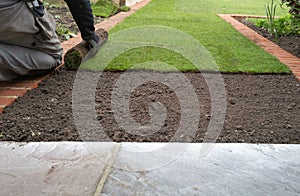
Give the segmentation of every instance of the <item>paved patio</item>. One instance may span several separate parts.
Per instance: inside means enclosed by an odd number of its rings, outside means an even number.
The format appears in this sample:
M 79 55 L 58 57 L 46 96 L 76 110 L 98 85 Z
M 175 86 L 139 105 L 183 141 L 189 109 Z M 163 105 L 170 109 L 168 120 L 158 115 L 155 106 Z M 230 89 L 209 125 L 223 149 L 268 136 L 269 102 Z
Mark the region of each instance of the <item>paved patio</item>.
M 0 146 L 0 184 L 1 188 L 0 195 L 154 195 L 276 195 L 300 195 L 300 145 L 236 144 L 194 144 L 172 143 L 83 143 L 75 142 L 31 143 L 16 143 L 2 142 Z

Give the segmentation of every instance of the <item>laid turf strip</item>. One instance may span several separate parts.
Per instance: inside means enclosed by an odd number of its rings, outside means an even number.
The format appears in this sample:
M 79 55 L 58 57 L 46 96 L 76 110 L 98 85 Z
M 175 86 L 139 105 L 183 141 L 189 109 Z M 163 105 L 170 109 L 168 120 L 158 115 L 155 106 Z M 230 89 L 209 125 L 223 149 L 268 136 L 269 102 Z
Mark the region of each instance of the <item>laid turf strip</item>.
M 223 72 L 238 73 L 242 72 L 251 73 L 286 73 L 291 72 L 286 66 L 282 64 L 274 57 L 268 54 L 256 45 L 243 36 L 222 19 L 217 16 L 218 13 L 227 13 L 261 15 L 265 14 L 264 4 L 268 4 L 269 0 L 246 0 L 242 1 L 232 0 L 225 1 L 215 0 L 152 0 L 148 5 L 141 9 L 110 31 L 110 39 L 102 49 L 106 56 L 114 54 L 112 50 L 105 53 L 108 46 L 115 44 L 114 48 L 123 47 L 122 45 L 129 45 L 135 42 L 141 42 L 142 39 L 147 40 L 154 38 L 159 37 L 161 41 L 156 43 L 161 46 L 161 42 L 168 42 L 175 34 L 163 34 L 165 27 L 175 29 L 194 39 L 198 44 L 206 49 L 211 57 L 215 61 L 219 71 Z M 207 70 L 207 67 L 197 67 L 191 61 L 175 51 L 167 47 L 163 47 L 155 46 L 155 50 L 146 44 L 137 48 L 130 48 L 115 58 L 105 68 L 108 70 L 126 70 L 132 66 L 132 62 L 139 63 L 150 61 L 157 57 L 159 61 L 164 60 L 169 64 L 174 66 L 181 71 Z M 83 68 L 91 70 L 102 70 L 103 66 L 99 65 L 103 58 L 100 53 L 94 60 L 86 64 Z M 124 30 L 133 29 L 137 27 L 146 27 L 152 25 L 162 27 L 162 32 L 147 30 L 141 33 L 134 34 L 134 31 L 129 31 L 123 35 Z M 192 55 L 196 46 L 185 47 Z M 278 15 L 286 14 L 288 10 L 284 10 L 278 9 Z M 181 41 L 183 38 L 179 36 L 177 42 L 178 48 L 182 45 Z M 132 34 L 136 35 L 136 40 L 131 39 Z M 206 60 L 203 58 L 198 61 Z M 158 66 L 155 70 L 159 70 Z

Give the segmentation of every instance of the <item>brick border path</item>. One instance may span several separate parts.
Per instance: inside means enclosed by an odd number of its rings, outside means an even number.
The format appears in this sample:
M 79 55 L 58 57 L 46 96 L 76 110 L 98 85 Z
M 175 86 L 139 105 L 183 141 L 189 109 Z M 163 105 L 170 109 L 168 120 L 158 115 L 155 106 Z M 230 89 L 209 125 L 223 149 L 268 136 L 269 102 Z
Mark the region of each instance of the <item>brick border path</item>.
M 3 112 L 4 108 L 14 103 L 17 99 L 17 98 L 22 96 L 29 90 L 37 88 L 39 83 L 48 78 L 51 74 L 46 75 L 42 76 L 24 80 L 18 80 L 6 82 L 0 82 L 0 114 Z M 132 6 L 130 12 L 121 12 L 100 23 L 96 24 L 95 27 L 96 29 L 103 28 L 108 31 L 119 23 L 121 22 L 141 8 L 148 4 L 152 0 L 144 0 Z M 71 48 L 75 45 L 81 42 L 81 37 L 79 33 L 78 36 L 70 39 L 62 43 L 62 46 L 64 50 L 64 54 Z M 62 63 L 57 69 L 61 68 L 63 65 Z
M 289 53 L 278 46 L 272 42 L 265 38 L 246 26 L 235 19 L 236 18 L 264 18 L 266 17 L 262 16 L 240 15 L 236 14 L 218 14 L 219 18 L 220 17 L 232 25 L 235 29 L 255 43 L 262 48 L 267 52 L 272 55 L 276 57 L 279 61 L 288 66 L 295 76 L 300 82 L 300 58 L 297 57 Z

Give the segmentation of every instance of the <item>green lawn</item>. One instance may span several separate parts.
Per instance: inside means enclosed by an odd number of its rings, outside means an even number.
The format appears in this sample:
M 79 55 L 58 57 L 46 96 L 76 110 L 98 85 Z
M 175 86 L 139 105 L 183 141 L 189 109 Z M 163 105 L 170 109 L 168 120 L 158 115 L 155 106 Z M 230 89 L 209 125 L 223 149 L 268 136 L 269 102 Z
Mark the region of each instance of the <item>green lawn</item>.
M 166 0 L 152 0 L 147 6 L 139 10 L 133 15 L 117 26 L 110 31 L 110 38 L 107 43 L 94 58 L 84 64 L 82 67 L 93 70 L 100 70 L 104 69 L 113 70 L 125 70 L 137 64 L 156 61 L 164 62 L 175 67 L 181 71 L 208 70 L 218 70 L 222 72 L 272 73 L 286 73 L 291 71 L 286 66 L 282 64 L 274 57 L 265 52 L 234 29 L 226 22 L 220 18 L 215 14 L 222 13 L 247 14 L 258 15 L 265 15 L 264 5 L 271 1 L 269 0 Z M 153 32 L 146 26 L 144 31 L 139 31 L 146 25 L 155 25 L 159 29 L 161 26 L 161 34 L 158 30 Z M 148 69 L 160 69 L 159 67 L 151 66 L 147 67 L 145 63 L 139 68 Z M 288 11 L 278 8 L 277 15 L 285 15 Z M 171 28 L 170 32 L 165 32 L 166 27 Z M 192 36 L 186 39 L 181 36 Z M 139 30 L 135 33 L 135 29 L 137 26 Z M 193 41 L 198 43 L 193 45 Z

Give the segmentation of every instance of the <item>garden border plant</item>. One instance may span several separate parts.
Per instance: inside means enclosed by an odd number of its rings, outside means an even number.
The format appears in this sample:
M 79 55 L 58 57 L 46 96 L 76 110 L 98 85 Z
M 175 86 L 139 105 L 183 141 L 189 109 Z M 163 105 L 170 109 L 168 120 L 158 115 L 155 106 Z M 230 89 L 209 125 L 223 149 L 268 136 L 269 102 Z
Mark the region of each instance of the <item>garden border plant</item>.
M 297 11 L 291 3 L 287 3 L 286 4 L 287 0 L 282 0 L 281 4 L 274 4 L 274 0 L 272 0 L 270 4 L 266 5 L 265 6 L 266 13 L 267 15 L 266 19 L 262 18 L 260 19 L 254 18 L 256 19 L 250 18 L 248 19 L 249 21 L 254 23 L 258 27 L 263 29 L 267 29 L 270 35 L 275 37 L 276 41 L 278 41 L 279 36 L 289 36 L 293 35 L 300 36 L 300 17 L 299 12 L 295 12 Z M 284 16 L 280 17 L 275 17 L 276 13 L 276 9 L 278 5 L 283 9 L 287 9 L 283 6 L 291 7 L 288 14 Z M 299 5 L 300 7 L 300 2 Z
M 298 0 L 282 0 L 282 5 L 286 5 L 290 8 L 289 12 L 292 16 L 293 25 L 297 28 L 299 35 L 300 33 L 300 1 Z
M 270 34 L 275 36 L 277 40 L 278 36 L 278 33 L 275 26 L 275 19 L 277 4 L 274 4 L 274 0 L 272 0 L 270 4 L 266 5 L 265 6 L 266 13 L 267 17 L 267 21 L 268 31 Z
M 290 8 L 289 13 L 293 15 L 296 18 L 300 18 L 300 1 L 298 0 L 282 0 L 282 5 L 285 4 Z

